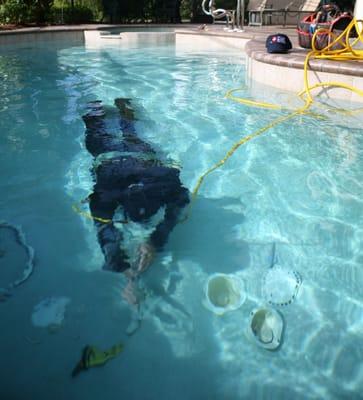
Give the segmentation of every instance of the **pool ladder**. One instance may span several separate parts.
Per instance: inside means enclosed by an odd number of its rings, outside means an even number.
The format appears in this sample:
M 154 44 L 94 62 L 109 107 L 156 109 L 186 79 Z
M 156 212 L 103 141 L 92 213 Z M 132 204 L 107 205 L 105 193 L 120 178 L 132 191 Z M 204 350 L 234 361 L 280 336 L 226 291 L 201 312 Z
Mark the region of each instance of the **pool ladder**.
M 206 4 L 207 0 L 203 0 L 202 5 L 203 12 L 207 15 L 210 15 L 214 20 L 219 19 L 226 17 L 227 25 L 226 29 L 231 32 L 233 31 L 242 32 L 244 27 L 244 0 L 237 0 L 237 5 L 235 10 L 227 10 L 220 8 L 217 9 L 215 6 L 215 0 L 209 0 L 208 9 L 206 8 Z

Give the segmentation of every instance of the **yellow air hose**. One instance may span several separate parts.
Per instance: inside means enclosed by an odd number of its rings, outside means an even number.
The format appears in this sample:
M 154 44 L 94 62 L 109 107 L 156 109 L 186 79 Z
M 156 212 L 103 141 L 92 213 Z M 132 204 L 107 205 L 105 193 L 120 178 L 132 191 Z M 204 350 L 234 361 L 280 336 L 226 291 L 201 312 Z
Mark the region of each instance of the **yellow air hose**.
M 80 215 L 88 219 L 107 224 L 112 222 L 112 219 L 105 219 L 100 217 L 94 216 L 90 213 L 82 210 L 80 208 L 77 204 L 73 204 L 72 207 L 73 210 Z
M 358 60 L 363 61 L 363 50 L 357 50 L 352 48 L 360 42 L 363 44 L 363 32 L 360 31 L 358 23 L 361 24 L 361 20 L 353 19 L 344 31 L 330 42 L 324 49 L 320 50 L 316 49 L 315 44 L 317 35 L 323 31 L 317 30 L 314 34 L 312 40 L 312 50 L 307 54 L 304 64 L 304 89 L 297 95 L 304 101 L 304 105 L 296 109 L 291 111 L 288 115 L 277 118 L 265 126 L 250 134 L 241 138 L 231 147 L 223 158 L 208 169 L 197 179 L 197 182 L 192 192 L 192 201 L 190 207 L 198 194 L 200 188 L 204 180 L 210 173 L 223 166 L 226 162 L 240 146 L 261 135 L 270 129 L 278 125 L 299 115 L 306 114 L 312 115 L 316 117 L 322 117 L 308 111 L 314 101 L 313 97 L 311 92 L 315 89 L 325 87 L 335 87 L 349 90 L 363 97 L 363 91 L 345 83 L 333 82 L 324 82 L 315 84 L 310 86 L 308 77 L 309 61 L 313 58 L 331 60 Z M 234 93 L 242 89 L 234 89 L 227 92 L 226 97 L 232 100 L 245 105 L 280 110 L 287 110 L 288 108 L 281 105 L 272 104 L 234 96 Z M 353 30 L 355 30 L 358 36 L 351 45 L 349 39 Z M 353 111 L 344 110 L 347 115 Z M 340 49 L 332 49 L 338 45 Z M 329 31 L 328 35 L 333 36 Z M 354 111 L 363 111 L 362 109 Z
M 128 220 L 119 220 L 107 219 L 95 216 L 90 213 L 91 212 L 83 211 L 76 203 L 72 205 L 72 209 L 77 213 L 82 216 L 88 219 L 106 224 L 111 224 L 109 223 L 115 222 L 123 224 L 127 224 L 128 222 Z

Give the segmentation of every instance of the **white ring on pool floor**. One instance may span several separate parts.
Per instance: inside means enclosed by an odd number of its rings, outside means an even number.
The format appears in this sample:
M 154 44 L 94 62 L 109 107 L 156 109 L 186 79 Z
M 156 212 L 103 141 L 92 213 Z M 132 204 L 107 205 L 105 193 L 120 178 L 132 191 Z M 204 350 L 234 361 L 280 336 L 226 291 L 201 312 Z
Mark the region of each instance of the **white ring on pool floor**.
M 282 267 L 278 265 L 276 265 L 269 269 L 262 279 L 262 295 L 269 304 L 276 306 L 285 306 L 291 304 L 295 300 L 302 282 L 301 276 L 296 271 Z

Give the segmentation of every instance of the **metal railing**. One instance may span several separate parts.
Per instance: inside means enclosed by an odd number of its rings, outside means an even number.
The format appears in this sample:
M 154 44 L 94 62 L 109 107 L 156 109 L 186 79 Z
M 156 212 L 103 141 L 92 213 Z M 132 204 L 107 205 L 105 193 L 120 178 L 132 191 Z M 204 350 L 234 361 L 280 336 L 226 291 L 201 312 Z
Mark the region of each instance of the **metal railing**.
M 202 9 L 205 14 L 211 16 L 214 20 L 219 19 L 226 18 L 227 24 L 227 29 L 231 31 L 243 31 L 244 27 L 244 0 L 237 0 L 236 9 L 234 10 L 228 10 L 220 8 L 215 8 L 215 0 L 209 0 L 208 7 L 206 9 L 206 4 L 208 0 L 202 0 Z

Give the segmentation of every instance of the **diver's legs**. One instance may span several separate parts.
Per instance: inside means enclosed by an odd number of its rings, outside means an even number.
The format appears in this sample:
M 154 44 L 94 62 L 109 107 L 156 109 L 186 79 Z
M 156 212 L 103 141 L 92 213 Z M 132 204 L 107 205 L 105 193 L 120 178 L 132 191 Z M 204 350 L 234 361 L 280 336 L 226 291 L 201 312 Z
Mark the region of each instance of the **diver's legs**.
M 113 223 L 104 224 L 96 221 L 98 240 L 105 258 L 105 263 L 103 269 L 108 270 L 115 272 L 123 272 L 130 268 L 130 264 L 127 260 L 127 255 L 125 251 L 121 248 L 122 240 L 122 235 L 120 231 L 115 227 Z
M 115 104 L 119 111 L 120 115 L 120 127 L 124 135 L 137 135 L 135 127 L 134 122 L 136 118 L 135 117 L 134 111 L 132 107 L 130 99 L 124 98 L 118 98 L 116 99 L 115 100 Z
M 115 98 L 115 104 L 118 109 L 120 118 L 119 119 L 120 128 L 123 134 L 123 143 L 125 147 L 126 151 L 134 153 L 143 153 L 151 155 L 155 155 L 155 151 L 150 144 L 144 141 L 138 136 L 135 126 L 135 113 L 132 107 L 131 99 L 125 98 Z
M 131 267 L 127 259 L 127 254 L 121 247 L 123 238 L 121 233 L 115 226 L 112 220 L 115 211 L 117 207 L 117 202 L 113 201 L 104 201 L 96 191 L 90 195 L 90 207 L 91 213 L 95 221 L 95 225 L 97 229 L 97 234 L 99 243 L 105 258 L 105 262 L 104 269 L 116 272 L 122 272 Z M 102 218 L 105 222 L 98 221 Z

